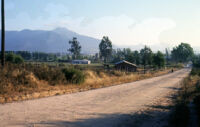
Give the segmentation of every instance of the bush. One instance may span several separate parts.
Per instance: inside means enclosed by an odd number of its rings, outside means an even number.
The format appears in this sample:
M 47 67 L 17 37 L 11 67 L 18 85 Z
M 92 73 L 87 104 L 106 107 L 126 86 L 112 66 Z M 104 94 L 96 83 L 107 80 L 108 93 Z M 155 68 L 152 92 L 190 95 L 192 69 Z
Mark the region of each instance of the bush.
M 6 61 L 12 63 L 16 64 L 20 64 L 24 63 L 24 59 L 19 55 L 16 55 L 12 53 L 8 53 L 7 55 L 6 53 Z
M 200 76 L 200 69 L 198 68 L 193 68 L 191 72 L 192 77 L 193 76 L 196 75 Z
M 80 84 L 84 82 L 85 81 L 85 77 L 86 77 L 83 72 L 77 69 L 71 68 L 65 68 L 64 70 L 63 68 L 63 73 L 64 73 L 66 78 L 68 82 L 75 84 Z
M 19 91 L 20 88 L 36 88 L 37 86 L 37 82 L 36 80 L 32 80 L 33 77 L 34 79 L 34 75 L 30 75 L 33 73 L 26 71 L 21 65 L 13 64 L 9 64 L 11 63 L 4 65 L 4 69 L 1 69 L 0 72 L 1 81 L 0 84 L 0 94 L 12 94 L 17 91 Z M 32 76 L 31 78 L 29 77 Z
M 53 68 L 46 65 L 35 66 L 31 65 L 27 65 L 26 68 L 28 70 L 31 72 L 33 72 L 34 75 L 40 80 L 48 81 L 49 83 L 49 84 L 53 85 L 66 83 L 65 75 L 62 73 L 61 69 L 57 68 Z
M 24 60 L 21 56 L 17 55 L 15 57 L 14 63 L 16 64 L 20 64 L 24 63 Z
M 16 56 L 12 53 L 8 53 L 10 54 L 6 54 L 6 61 L 9 62 L 14 63 L 15 57 Z

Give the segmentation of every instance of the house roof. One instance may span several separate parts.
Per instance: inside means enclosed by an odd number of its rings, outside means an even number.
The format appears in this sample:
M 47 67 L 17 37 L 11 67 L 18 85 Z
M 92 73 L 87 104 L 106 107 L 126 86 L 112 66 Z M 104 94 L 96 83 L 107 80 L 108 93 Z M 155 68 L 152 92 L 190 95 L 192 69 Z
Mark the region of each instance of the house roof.
M 71 60 L 74 62 L 90 62 L 90 60 L 84 59 L 82 60 Z
M 138 66 L 134 64 L 124 60 L 120 61 L 114 64 L 117 65 L 123 63 L 125 63 L 136 67 Z

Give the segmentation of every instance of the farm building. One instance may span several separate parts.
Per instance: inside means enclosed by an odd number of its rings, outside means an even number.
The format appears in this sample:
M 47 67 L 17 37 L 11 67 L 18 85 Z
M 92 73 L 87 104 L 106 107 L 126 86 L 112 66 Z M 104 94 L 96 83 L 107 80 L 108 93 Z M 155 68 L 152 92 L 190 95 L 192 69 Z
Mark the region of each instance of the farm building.
M 131 72 L 136 72 L 137 70 L 137 66 L 134 64 L 124 60 L 120 61 L 116 63 L 115 62 L 115 67 L 117 70 Z
M 91 64 L 91 61 L 89 60 L 84 59 L 86 60 L 72 60 L 72 64 Z

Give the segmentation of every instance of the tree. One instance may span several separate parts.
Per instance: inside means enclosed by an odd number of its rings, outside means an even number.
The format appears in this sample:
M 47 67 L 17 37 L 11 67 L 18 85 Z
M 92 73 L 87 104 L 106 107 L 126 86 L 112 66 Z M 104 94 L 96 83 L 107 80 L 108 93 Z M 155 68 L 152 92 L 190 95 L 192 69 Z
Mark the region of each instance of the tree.
M 141 64 L 140 63 L 140 53 L 138 51 L 134 51 L 133 54 L 134 60 L 133 64 L 134 63 L 137 65 Z
M 3 68 L 5 64 L 5 19 L 4 4 L 4 0 L 1 0 L 1 24 L 2 22 L 1 27 L 2 25 L 1 34 L 1 62 Z
M 72 53 L 73 59 L 77 59 L 80 55 L 81 49 L 80 43 L 78 42 L 76 37 L 73 37 L 72 41 L 69 41 L 69 44 L 71 44 L 71 48 L 67 51 L 70 51 Z
M 170 58 L 170 51 L 167 47 L 165 50 L 166 61 L 168 65 L 169 64 Z
M 164 67 L 165 63 L 165 61 L 164 54 L 162 52 L 158 51 L 155 55 L 154 53 L 153 60 L 154 65 L 160 67 L 158 68 Z
M 152 55 L 153 55 L 152 51 L 149 47 L 145 46 L 144 48 L 140 50 L 141 59 L 141 63 L 144 67 L 144 72 L 145 74 L 145 70 L 147 65 L 151 65 L 152 63 Z
M 21 64 L 25 61 L 24 60 L 21 56 L 22 55 L 17 55 L 13 53 L 9 53 L 5 55 L 6 57 L 5 56 L 6 62 L 8 62 L 16 64 Z
M 172 53 L 172 59 L 176 62 L 186 62 L 190 60 L 191 60 L 194 55 L 194 53 L 193 49 L 189 44 L 185 43 L 182 43 L 176 47 L 173 48 Z
M 31 60 L 31 53 L 28 51 L 17 51 L 16 54 L 22 56 L 23 59 L 27 60 Z
M 195 55 L 193 58 L 192 63 L 193 61 L 193 65 L 194 67 L 198 67 L 199 69 L 200 65 L 200 55 Z
M 133 53 L 130 48 L 124 48 L 123 53 L 126 61 L 132 62 L 133 63 L 134 62 L 134 58 Z
M 104 36 L 103 39 L 102 38 L 100 45 L 99 43 L 100 57 L 104 59 L 104 62 L 108 62 L 109 57 L 112 55 L 112 42 L 110 41 L 108 37 Z

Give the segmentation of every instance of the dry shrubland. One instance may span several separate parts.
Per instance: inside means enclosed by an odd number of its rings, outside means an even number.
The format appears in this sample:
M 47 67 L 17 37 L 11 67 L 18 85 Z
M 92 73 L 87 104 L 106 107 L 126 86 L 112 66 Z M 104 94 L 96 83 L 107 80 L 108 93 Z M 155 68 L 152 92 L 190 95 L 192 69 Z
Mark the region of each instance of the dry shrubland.
M 5 102 L 9 102 L 17 100 L 23 100 L 37 98 L 50 96 L 63 94 L 76 92 L 105 87 L 113 85 L 117 85 L 119 84 L 126 83 L 143 79 L 161 75 L 169 72 L 169 69 L 167 70 L 154 71 L 150 73 L 145 74 L 131 73 L 122 72 L 113 70 L 96 69 L 84 70 L 76 69 L 75 67 L 71 66 L 66 67 L 62 68 L 58 67 L 52 67 L 44 65 L 20 64 L 21 65 L 11 64 L 7 64 L 3 70 L 0 70 L 0 75 L 1 79 L 0 86 L 0 103 Z

